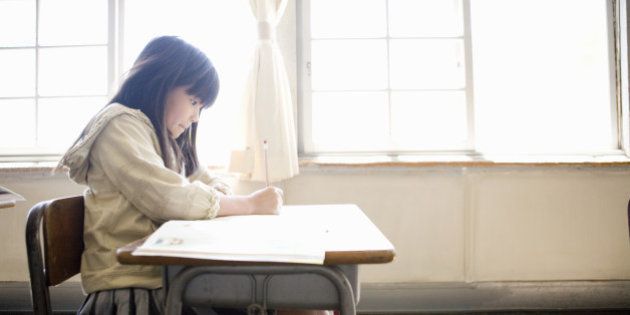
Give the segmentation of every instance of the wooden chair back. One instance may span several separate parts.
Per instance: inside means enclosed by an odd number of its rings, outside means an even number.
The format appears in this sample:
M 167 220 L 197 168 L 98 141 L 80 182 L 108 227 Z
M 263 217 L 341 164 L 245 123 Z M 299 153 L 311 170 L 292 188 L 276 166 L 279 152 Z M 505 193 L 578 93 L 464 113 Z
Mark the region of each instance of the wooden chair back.
M 83 196 L 77 196 L 40 202 L 29 210 L 26 228 L 26 240 L 33 308 L 35 314 L 53 314 L 50 302 L 49 286 L 56 286 L 80 272 L 81 256 L 84 248 L 83 239 L 84 202 Z M 43 234 L 43 242 L 39 236 Z

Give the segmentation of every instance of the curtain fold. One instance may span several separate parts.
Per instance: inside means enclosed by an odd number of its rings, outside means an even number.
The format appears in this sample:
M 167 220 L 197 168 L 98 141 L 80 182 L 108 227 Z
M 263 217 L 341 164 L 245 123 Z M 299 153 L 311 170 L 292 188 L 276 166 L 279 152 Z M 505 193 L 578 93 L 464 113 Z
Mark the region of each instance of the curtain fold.
M 230 171 L 241 173 L 243 179 L 274 182 L 293 177 L 299 173 L 296 136 L 290 87 L 283 58 L 275 39 L 276 27 L 286 8 L 287 0 L 250 0 L 251 11 L 258 22 L 258 40 L 254 53 L 253 64 L 247 81 L 242 110 L 245 149 L 233 151 L 230 166 Z

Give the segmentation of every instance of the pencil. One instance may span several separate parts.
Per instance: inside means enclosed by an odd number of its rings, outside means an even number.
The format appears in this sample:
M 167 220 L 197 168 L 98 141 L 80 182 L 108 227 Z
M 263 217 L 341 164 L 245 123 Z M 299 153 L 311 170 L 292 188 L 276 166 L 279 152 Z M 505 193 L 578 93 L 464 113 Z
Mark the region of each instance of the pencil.
M 268 145 L 267 140 L 264 140 L 263 143 L 264 158 L 265 170 L 265 179 L 266 187 L 269 187 L 268 167 L 267 153 L 268 149 Z

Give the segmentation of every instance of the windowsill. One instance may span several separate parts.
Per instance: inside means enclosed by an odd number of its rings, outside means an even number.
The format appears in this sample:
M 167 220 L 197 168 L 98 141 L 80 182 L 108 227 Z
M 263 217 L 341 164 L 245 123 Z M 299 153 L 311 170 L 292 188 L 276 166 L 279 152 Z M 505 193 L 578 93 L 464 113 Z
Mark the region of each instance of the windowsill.
M 57 165 L 57 162 L 46 161 L 44 162 L 0 162 L 0 175 L 34 175 L 51 176 L 55 174 L 55 169 Z
M 593 156 L 581 155 L 574 155 L 552 156 L 548 155 L 518 156 L 496 155 L 497 156 L 457 154 L 458 155 L 396 155 L 352 156 L 310 156 L 300 157 L 299 167 L 345 167 L 349 168 L 374 167 L 496 167 L 534 167 L 538 166 L 551 167 L 557 166 L 568 167 L 603 167 L 630 166 L 630 158 L 622 154 Z
M 412 168 L 435 167 L 620 167 L 630 166 L 630 158 L 622 154 L 593 156 L 582 155 L 568 156 L 490 156 L 458 154 L 456 155 L 402 155 L 398 156 L 382 155 L 360 156 L 323 155 L 317 156 L 303 156 L 299 158 L 299 164 L 301 168 L 313 169 L 330 168 L 378 168 L 399 167 Z M 38 175 L 49 176 L 65 172 L 61 171 L 55 172 L 57 162 L 47 161 L 40 162 L 0 162 L 0 175 Z M 220 173 L 228 173 L 225 166 L 210 166 L 209 170 Z

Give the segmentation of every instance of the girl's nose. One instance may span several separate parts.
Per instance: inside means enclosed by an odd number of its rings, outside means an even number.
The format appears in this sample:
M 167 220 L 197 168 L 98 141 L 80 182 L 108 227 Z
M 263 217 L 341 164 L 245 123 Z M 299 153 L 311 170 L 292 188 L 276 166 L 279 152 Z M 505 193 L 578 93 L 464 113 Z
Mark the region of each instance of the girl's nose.
M 193 114 L 191 118 L 191 119 L 193 123 L 197 123 L 199 121 L 200 113 L 200 109 L 195 109 L 197 110 L 194 110 Z

